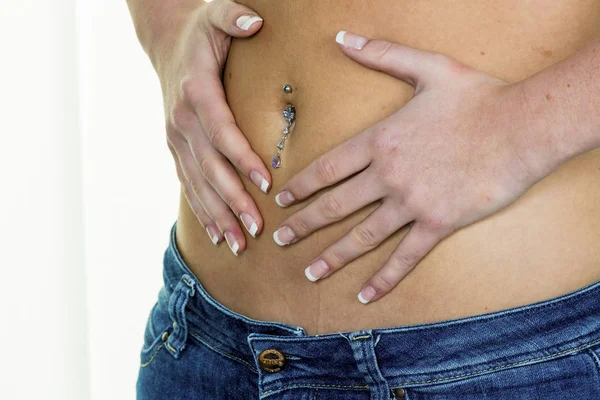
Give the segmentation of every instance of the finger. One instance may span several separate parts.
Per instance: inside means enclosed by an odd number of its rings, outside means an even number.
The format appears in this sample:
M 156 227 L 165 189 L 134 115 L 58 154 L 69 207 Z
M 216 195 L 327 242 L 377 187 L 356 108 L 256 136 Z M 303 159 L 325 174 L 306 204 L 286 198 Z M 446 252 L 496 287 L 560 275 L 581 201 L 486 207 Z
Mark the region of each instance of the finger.
M 368 169 L 337 187 L 323 194 L 307 206 L 293 214 L 282 222 L 273 236 L 276 244 L 283 245 L 294 243 L 323 227 L 340 220 L 384 196 L 385 192 L 383 185 L 379 185 L 372 172 Z
M 243 185 L 239 177 L 231 167 L 225 158 L 207 143 L 197 145 L 195 149 L 191 142 L 188 146 L 193 160 L 198 167 L 203 177 L 218 194 L 224 203 L 239 217 L 250 234 L 254 237 L 261 231 L 263 223 L 262 218 L 254 201 Z M 202 134 L 194 135 L 199 138 L 205 137 Z M 203 142 L 200 138 L 196 143 L 201 143 Z
M 263 19 L 250 9 L 233 1 L 227 0 L 212 1 L 207 7 L 207 13 L 209 21 L 212 25 L 231 36 L 238 37 L 247 37 L 257 32 L 262 26 Z
M 185 198 L 196 217 L 199 222 L 206 231 L 212 243 L 216 245 L 222 240 L 222 236 L 217 226 L 211 218 L 207 214 L 203 206 L 192 191 L 188 181 L 185 176 L 181 168 L 179 158 L 175 150 L 169 141 L 168 143 L 168 147 L 175 161 L 176 170 L 178 178 L 182 185 Z
M 405 276 L 412 270 L 415 266 L 443 237 L 440 230 L 434 230 L 426 227 L 426 225 L 417 221 L 413 225 L 406 235 L 380 270 L 375 273 L 361 289 L 357 298 L 364 304 L 379 299 L 391 290 Z
M 371 154 L 365 149 L 368 149 L 368 136 L 371 132 L 369 129 L 353 137 L 326 153 L 320 156 L 312 162 L 300 172 L 287 181 L 283 186 L 280 193 L 276 197 L 276 201 L 278 205 L 285 207 L 293 203 L 304 199 L 321 189 L 330 186 L 355 173 L 362 170 L 368 166 L 371 160 Z
M 449 64 L 456 61 L 442 54 L 431 52 L 384 40 L 371 39 L 346 31 L 339 31 L 336 37 L 336 41 L 343 46 L 339 46 L 346 55 L 366 67 L 386 73 L 400 79 L 416 88 L 417 92 L 435 80 L 442 78 Z
M 226 100 L 223 85 L 216 72 L 212 72 L 201 79 L 193 78 L 186 79 L 182 85 L 183 95 L 193 108 L 205 135 L 185 135 L 188 141 L 193 149 L 205 144 L 199 143 L 199 139 L 207 137 L 209 142 L 215 149 L 226 157 L 243 175 L 252 180 L 263 192 L 267 193 L 271 183 L 270 173 L 258 155 L 254 152 L 246 138 L 238 127 Z M 183 133 L 189 132 L 193 133 L 198 130 L 187 128 Z
M 245 249 L 246 244 L 244 235 L 236 218 L 231 209 L 205 179 L 196 164 L 186 142 L 172 141 L 173 146 L 178 154 L 182 170 L 193 192 L 202 204 L 206 212 L 209 216 L 217 225 L 219 229 L 223 234 L 232 252 L 237 255 Z
M 413 218 L 406 208 L 398 209 L 385 201 L 364 220 L 312 261 L 306 269 L 305 274 L 308 279 L 312 281 L 327 277 L 334 273 L 353 260 L 361 256 L 380 245 L 384 240 L 410 222 Z

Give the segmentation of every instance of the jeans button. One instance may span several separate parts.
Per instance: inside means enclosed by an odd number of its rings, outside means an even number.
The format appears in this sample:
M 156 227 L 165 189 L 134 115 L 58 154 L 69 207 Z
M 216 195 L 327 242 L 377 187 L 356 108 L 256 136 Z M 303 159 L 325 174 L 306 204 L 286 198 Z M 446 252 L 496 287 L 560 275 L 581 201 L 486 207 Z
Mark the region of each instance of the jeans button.
M 397 388 L 393 390 L 394 395 L 399 399 L 403 399 L 405 395 L 405 393 L 404 389 L 400 388 Z
M 277 372 L 281 370 L 285 365 L 286 360 L 284 355 L 276 349 L 266 349 L 259 354 L 258 358 L 259 364 L 262 370 L 269 372 Z

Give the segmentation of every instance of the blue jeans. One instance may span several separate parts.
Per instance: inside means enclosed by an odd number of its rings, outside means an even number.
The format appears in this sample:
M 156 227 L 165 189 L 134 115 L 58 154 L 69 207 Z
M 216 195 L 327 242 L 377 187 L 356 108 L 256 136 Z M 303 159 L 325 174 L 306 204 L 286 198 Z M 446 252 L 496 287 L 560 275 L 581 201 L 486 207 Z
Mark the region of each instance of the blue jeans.
M 587 400 L 600 399 L 600 281 L 568 294 L 532 304 L 496 312 L 435 323 L 308 336 L 302 327 L 273 321 L 254 320 L 228 309 L 209 295 L 181 258 L 175 243 L 176 221 L 171 230 L 170 243 L 164 255 L 164 284 L 150 313 L 146 326 L 137 386 L 137 399 L 199 399 L 364 400 L 410 399 L 415 400 L 461 400 L 536 399 Z

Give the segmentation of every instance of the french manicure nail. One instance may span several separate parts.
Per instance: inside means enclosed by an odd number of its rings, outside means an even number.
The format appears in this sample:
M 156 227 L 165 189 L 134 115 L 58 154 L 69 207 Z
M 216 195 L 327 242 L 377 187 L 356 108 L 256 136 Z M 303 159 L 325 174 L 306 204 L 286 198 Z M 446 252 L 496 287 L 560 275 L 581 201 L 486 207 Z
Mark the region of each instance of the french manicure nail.
M 364 37 L 341 30 L 336 36 L 336 42 L 345 46 L 346 47 L 359 50 L 363 48 L 369 40 Z
M 295 239 L 296 236 L 290 227 L 284 226 L 273 233 L 273 238 L 276 243 L 280 246 L 288 245 L 291 241 Z
M 305 275 L 309 280 L 314 282 L 322 277 L 328 272 L 329 268 L 327 264 L 324 260 L 319 260 L 314 263 L 308 266 L 305 270 Z
M 286 207 L 293 203 L 295 200 L 294 196 L 288 191 L 284 191 L 277 194 L 275 198 L 277 204 L 281 207 Z
M 268 190 L 270 185 L 268 181 L 259 173 L 258 172 L 254 170 L 250 172 L 250 178 L 255 184 L 257 186 L 266 194 Z
M 358 297 L 359 301 L 364 304 L 366 304 L 370 301 L 372 300 L 376 293 L 375 289 L 372 286 L 368 285 L 359 292 Z
M 262 21 L 262 18 L 255 16 L 244 15 L 242 16 L 241 16 L 236 20 L 236 24 L 240 29 L 244 30 L 248 30 L 254 22 Z
M 254 238 L 258 230 L 258 227 L 256 222 L 254 218 L 250 215 L 246 213 L 241 213 L 240 218 L 248 231 Z
M 235 237 L 231 232 L 227 231 L 224 235 L 227 242 L 230 248 L 234 255 L 238 256 L 239 245 Z
M 207 226 L 206 229 L 206 231 L 209 237 L 214 245 L 217 245 L 219 238 L 219 237 L 215 228 L 211 226 Z

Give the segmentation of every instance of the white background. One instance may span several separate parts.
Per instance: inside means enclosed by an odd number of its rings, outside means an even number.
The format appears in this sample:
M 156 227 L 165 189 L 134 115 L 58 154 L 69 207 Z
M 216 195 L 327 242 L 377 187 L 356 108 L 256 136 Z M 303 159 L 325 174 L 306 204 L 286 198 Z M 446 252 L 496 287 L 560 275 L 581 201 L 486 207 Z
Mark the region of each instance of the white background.
M 0 399 L 114 400 L 134 398 L 144 324 L 162 283 L 162 256 L 168 244 L 170 227 L 177 217 L 179 185 L 165 139 L 160 84 L 136 37 L 125 0 L 0 0 L 0 127 L 1 131 L 0 154 L 0 260 L 2 268 L 0 299 L 0 339 L 3 345 L 0 363 Z

